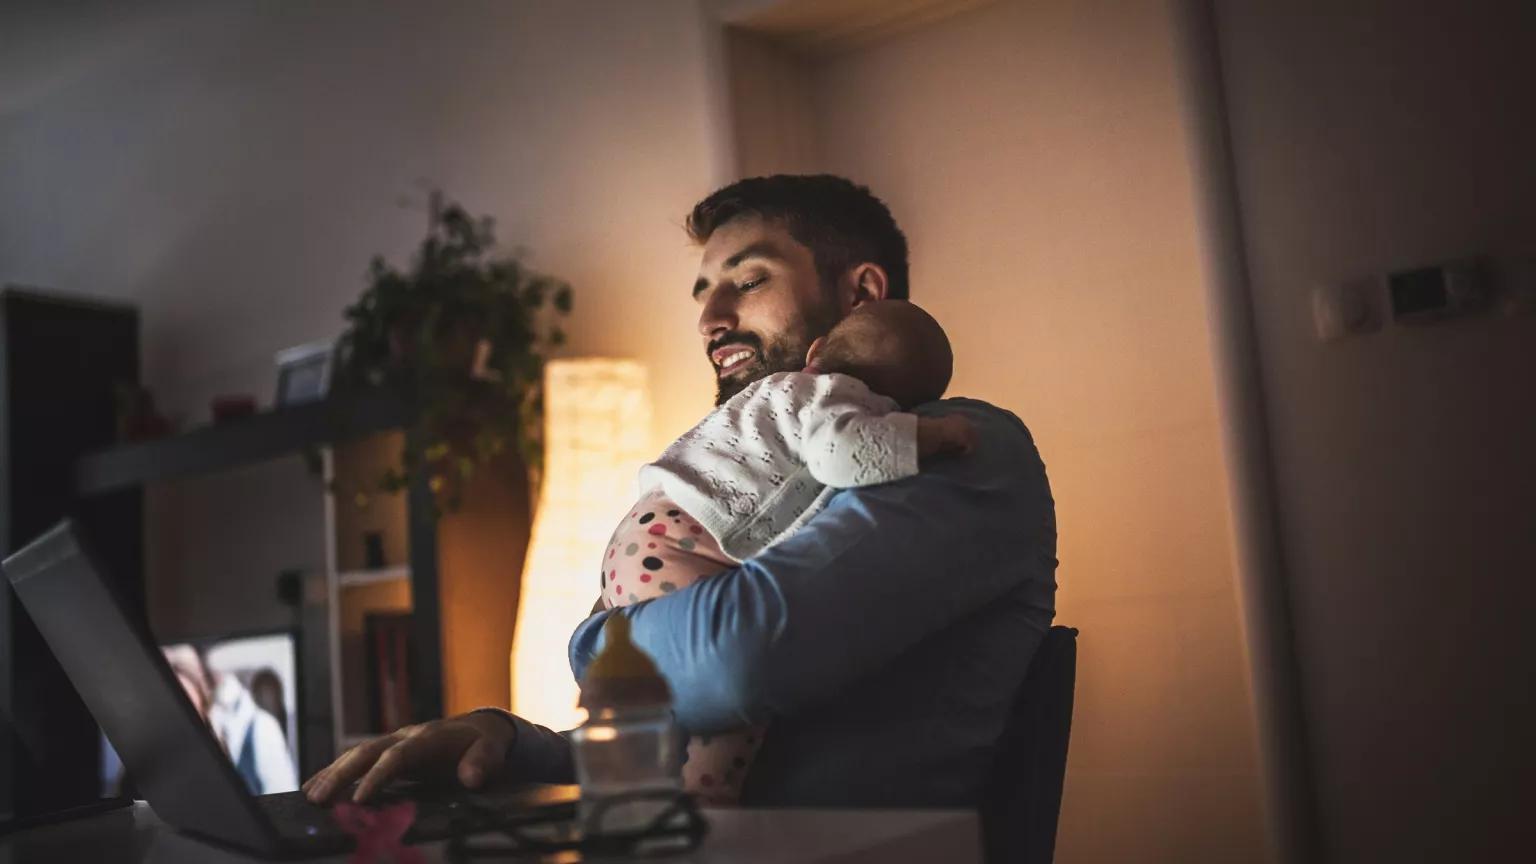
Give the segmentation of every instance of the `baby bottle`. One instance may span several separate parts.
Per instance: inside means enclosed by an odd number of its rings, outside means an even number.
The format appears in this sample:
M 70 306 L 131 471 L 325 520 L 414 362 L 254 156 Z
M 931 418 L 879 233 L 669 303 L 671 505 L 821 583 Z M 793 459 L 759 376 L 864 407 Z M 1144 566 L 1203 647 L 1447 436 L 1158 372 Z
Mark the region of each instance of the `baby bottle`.
M 614 613 L 604 625 L 605 646 L 589 667 L 581 686 L 580 706 L 588 712 L 588 720 L 571 733 L 577 777 L 582 792 L 578 816 L 587 834 L 634 832 L 646 828 L 671 802 L 671 796 L 681 791 L 679 734 L 672 717 L 670 690 L 651 660 L 630 640 L 630 622 L 624 614 Z

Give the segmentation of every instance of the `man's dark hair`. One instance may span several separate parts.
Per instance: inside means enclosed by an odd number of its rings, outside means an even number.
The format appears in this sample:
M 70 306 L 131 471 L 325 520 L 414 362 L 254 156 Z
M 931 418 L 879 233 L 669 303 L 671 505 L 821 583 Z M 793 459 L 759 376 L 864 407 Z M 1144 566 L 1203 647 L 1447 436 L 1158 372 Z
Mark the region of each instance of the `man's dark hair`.
M 887 299 L 909 299 L 908 244 L 887 206 L 866 188 L 838 175 L 777 175 L 744 179 L 716 191 L 698 203 L 686 218 L 685 228 L 695 241 L 702 244 L 720 227 L 741 217 L 757 217 L 782 224 L 793 238 L 810 249 L 822 284 L 829 287 L 850 268 L 866 262 L 881 265 L 888 277 Z

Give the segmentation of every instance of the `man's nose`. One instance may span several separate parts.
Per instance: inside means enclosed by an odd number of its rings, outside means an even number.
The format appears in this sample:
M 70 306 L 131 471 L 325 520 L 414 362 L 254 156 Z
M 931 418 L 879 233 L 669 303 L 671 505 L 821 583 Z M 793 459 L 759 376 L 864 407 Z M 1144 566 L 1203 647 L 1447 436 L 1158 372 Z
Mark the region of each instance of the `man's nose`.
M 718 289 L 708 293 L 699 318 L 699 332 L 706 337 L 712 339 L 737 328 L 739 324 L 735 299 L 732 292 Z

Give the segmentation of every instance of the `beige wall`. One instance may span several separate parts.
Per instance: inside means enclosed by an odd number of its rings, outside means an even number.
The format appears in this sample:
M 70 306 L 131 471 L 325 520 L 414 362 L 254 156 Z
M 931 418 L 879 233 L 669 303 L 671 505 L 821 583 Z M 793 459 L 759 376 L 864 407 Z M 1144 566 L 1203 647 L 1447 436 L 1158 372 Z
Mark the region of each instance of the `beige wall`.
M 1059 622 L 1081 628 L 1077 703 L 1057 861 L 1254 861 L 1265 857 L 1254 729 L 1235 591 L 1210 354 L 1165 6 L 1158 2 L 1000 2 L 845 55 L 808 61 L 817 166 L 866 182 L 891 205 L 912 244 L 914 299 L 931 309 L 949 329 L 958 355 L 952 393 L 986 398 L 1019 414 L 1037 436 L 1057 499 L 1060 530 Z M 797 118 L 779 102 L 790 79 L 757 43 L 751 53 L 733 55 L 734 93 L 769 93 L 768 103 L 737 103 L 736 139 L 775 117 Z M 792 146 L 777 165 L 769 144 L 740 150 L 746 172 L 801 166 L 800 135 L 780 135 Z
M 814 83 L 812 65 L 799 56 L 783 49 L 777 40 L 733 27 L 725 30 L 725 56 L 731 105 L 741 107 L 731 114 L 736 173 L 744 178 L 775 173 L 812 173 L 823 169 L 817 138 L 817 120 L 812 92 Z
M 0 63 L 0 268 L 7 281 L 135 299 L 144 309 L 147 374 L 175 410 L 206 420 L 208 396 L 230 389 L 272 396 L 274 350 L 337 333 L 342 309 L 362 288 L 366 262 L 377 252 L 402 260 L 425 229 L 421 180 L 440 185 L 472 210 L 495 215 L 504 244 L 527 248 L 531 264 L 574 282 L 577 301 L 569 353 L 629 355 L 647 361 L 658 396 L 654 440 L 661 446 L 709 406 L 710 382 L 700 349 L 676 334 L 692 332 L 694 311 L 685 298 L 698 261 L 680 228 L 683 213 L 728 171 L 729 141 L 715 128 L 711 48 L 696 0 L 549 2 L 360 3 L 162 2 L 136 4 L 8 4 L 0 23 L 7 55 Z
M 1330 861 L 1514 860 L 1529 856 L 1536 717 L 1529 632 L 1536 594 L 1536 388 L 1532 384 L 1536 315 L 1494 316 L 1419 327 L 1389 325 L 1378 333 L 1322 345 L 1312 335 L 1309 288 L 1469 254 L 1489 255 L 1509 288 L 1536 293 L 1536 116 L 1532 112 L 1536 4 L 1512 2 L 1350 2 L 1329 3 L 1327 15 L 1291 3 L 1221 3 L 1219 19 L 1232 135 L 1274 452 L 1284 550 L 1288 565 L 1326 851 Z
M 657 451 L 710 406 L 713 385 L 694 333 L 696 310 L 686 298 L 698 257 L 680 228 L 683 213 L 727 173 L 731 146 L 717 124 L 716 54 L 696 0 L 475 3 L 404 2 L 67 4 L 7 3 L 0 23 L 0 281 L 131 299 L 143 309 L 146 376 L 164 405 L 192 422 L 206 422 L 209 396 L 234 391 L 272 398 L 275 350 L 338 333 L 342 309 L 362 290 L 365 266 L 375 252 L 402 261 L 426 227 L 421 179 L 441 186 L 474 211 L 495 215 L 504 244 L 528 249 L 530 264 L 570 280 L 577 290 L 567 354 L 630 356 L 647 363 L 656 401 L 650 437 Z M 217 496 L 231 484 L 194 482 L 151 502 L 152 546 L 160 562 L 200 562 L 205 567 L 180 579 L 190 585 L 240 580 L 241 590 L 172 604 L 197 619 L 171 624 L 213 629 L 252 620 L 265 627 L 278 615 L 266 573 L 219 572 L 213 552 L 167 547 L 191 542 L 182 518 L 229 509 Z

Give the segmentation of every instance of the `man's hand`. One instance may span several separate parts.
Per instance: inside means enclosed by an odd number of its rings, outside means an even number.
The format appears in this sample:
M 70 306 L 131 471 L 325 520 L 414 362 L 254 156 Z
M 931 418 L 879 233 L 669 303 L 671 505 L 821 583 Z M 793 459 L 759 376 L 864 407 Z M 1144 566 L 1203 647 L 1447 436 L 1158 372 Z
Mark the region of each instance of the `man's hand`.
M 302 790 L 311 802 L 328 803 L 357 780 L 358 786 L 352 797 L 354 801 L 366 801 L 392 781 L 399 779 L 446 779 L 453 776 L 467 788 L 478 788 L 501 770 L 516 736 L 515 726 L 507 719 L 490 712 L 474 712 L 455 717 L 409 726 L 359 745 L 346 752 L 304 784 Z
M 967 453 L 974 449 L 976 437 L 974 429 L 968 419 L 958 414 L 936 417 L 919 417 L 917 423 L 918 452 L 920 459 L 928 459 L 938 455 L 954 452 Z

